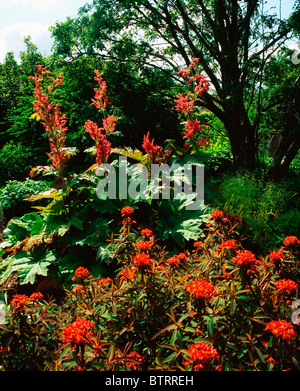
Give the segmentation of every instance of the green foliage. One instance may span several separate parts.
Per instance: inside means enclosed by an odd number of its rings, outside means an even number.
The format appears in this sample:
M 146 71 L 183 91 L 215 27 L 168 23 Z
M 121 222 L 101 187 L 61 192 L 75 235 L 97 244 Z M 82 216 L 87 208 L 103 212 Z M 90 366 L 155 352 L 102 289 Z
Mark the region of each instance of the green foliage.
M 122 261 L 117 271 L 110 276 L 103 274 L 96 279 L 84 266 L 75 270 L 72 283 L 59 303 L 44 300 L 42 294 L 36 292 L 28 295 L 15 295 L 7 303 L 6 323 L 0 325 L 0 365 L 3 370 L 73 371 L 78 370 L 96 371 L 139 370 L 147 371 L 151 370 L 164 371 L 176 370 L 269 371 L 299 370 L 299 329 L 291 323 L 292 312 L 291 301 L 297 298 L 296 287 L 299 283 L 300 273 L 296 256 L 297 246 L 283 247 L 281 260 L 272 263 L 271 255 L 264 257 L 248 253 L 237 239 L 239 234 L 226 222 L 212 217 L 212 222 L 207 224 L 203 241 L 191 254 L 179 253 L 171 257 L 158 243 L 158 238 L 150 232 L 147 240 L 140 232 L 134 233 L 127 230 L 133 223 L 128 221 L 119 234 L 114 237 L 113 244 L 123 251 L 118 253 Z M 292 290 L 280 288 L 281 282 L 293 275 Z M 249 254 L 255 261 L 254 265 L 237 263 L 237 257 L 247 260 Z M 138 262 L 142 255 L 150 257 L 150 264 L 144 265 Z M 147 243 L 147 249 L 142 250 L 137 247 L 140 242 Z M 197 347 L 203 355 L 194 354 Z M 278 320 L 283 323 L 281 327 L 276 326 Z M 273 320 L 276 328 L 271 327 Z
M 36 156 L 32 152 L 31 148 L 25 146 L 20 143 L 15 143 L 12 141 L 6 143 L 0 151 L 0 186 L 3 187 L 8 180 L 14 179 L 20 181 L 25 180 L 28 176 L 32 166 L 32 162 L 36 161 Z
M 278 183 L 271 180 L 260 175 L 247 172 L 243 173 L 226 174 L 222 176 L 219 191 L 219 207 L 234 215 L 238 215 L 245 219 L 246 225 L 245 235 L 252 240 L 258 245 L 263 246 L 272 246 L 276 245 L 282 241 L 285 235 L 297 234 L 300 232 L 299 219 L 299 193 L 297 193 L 299 178 L 295 177 L 288 178 Z
M 19 215 L 25 213 L 31 206 L 27 199 L 31 196 L 39 193 L 47 189 L 50 185 L 46 182 L 41 180 L 33 180 L 28 178 L 24 181 L 10 180 L 6 182 L 5 186 L 0 189 L 0 206 L 5 214 L 6 218 Z

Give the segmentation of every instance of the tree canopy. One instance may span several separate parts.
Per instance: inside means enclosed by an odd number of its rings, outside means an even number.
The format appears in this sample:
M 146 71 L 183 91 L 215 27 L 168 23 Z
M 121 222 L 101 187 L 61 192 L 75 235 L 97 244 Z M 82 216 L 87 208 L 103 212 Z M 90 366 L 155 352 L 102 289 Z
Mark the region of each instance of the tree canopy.
M 229 136 L 234 161 L 237 165 L 252 168 L 257 165 L 258 131 L 262 115 L 268 104 L 263 93 L 266 65 L 274 53 L 294 34 L 299 30 L 299 0 L 295 1 L 294 12 L 288 20 L 283 20 L 266 9 L 265 1 L 251 0 L 244 1 L 230 0 L 94 0 L 92 4 L 82 7 L 75 19 L 68 18 L 65 22 L 57 23 L 51 31 L 56 40 L 56 52 L 68 59 L 73 59 L 79 56 L 90 55 L 113 59 L 119 62 L 128 62 L 141 73 L 146 67 L 154 67 L 170 73 L 178 79 L 177 71 L 180 67 L 189 65 L 192 57 L 198 58 L 203 72 L 208 76 L 211 84 L 211 92 L 204 95 L 200 105 L 213 112 L 223 123 Z

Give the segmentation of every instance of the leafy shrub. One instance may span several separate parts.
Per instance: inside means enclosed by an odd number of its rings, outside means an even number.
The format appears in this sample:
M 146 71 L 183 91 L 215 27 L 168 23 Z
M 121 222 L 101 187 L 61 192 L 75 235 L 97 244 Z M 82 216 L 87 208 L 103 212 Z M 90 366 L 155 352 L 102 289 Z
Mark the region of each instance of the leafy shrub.
M 27 178 L 35 158 L 31 152 L 30 148 L 26 147 L 19 143 L 14 143 L 12 140 L 4 145 L 0 152 L 0 186 L 4 186 L 8 180 L 17 180 L 22 181 Z
M 7 306 L 8 313 L 6 324 L 0 325 L 2 345 L 0 351 L 0 364 L 4 370 L 53 370 L 57 371 L 76 370 L 243 370 L 251 371 L 268 370 L 278 371 L 300 369 L 297 353 L 299 349 L 299 328 L 291 323 L 292 310 L 291 303 L 297 296 L 300 274 L 296 254 L 300 241 L 295 237 L 286 238 L 282 247 L 265 257 L 257 256 L 242 247 L 235 229 L 236 223 L 222 212 L 217 210 L 211 214 L 211 223 L 207 224 L 205 237 L 202 242 L 196 241 L 192 253 L 168 253 L 158 244 L 159 240 L 148 227 L 135 234 L 131 230 L 133 208 L 127 207 L 122 209 L 123 224 L 119 234 L 114 237 L 112 242 L 122 263 L 116 273 L 93 278 L 88 269 L 82 266 L 77 268 L 73 276 L 73 285 L 66 292 L 67 296 L 61 305 L 43 300 L 40 292 L 29 295 L 15 295 Z
M 28 179 L 28 177 L 25 181 L 21 181 L 13 180 L 7 181 L 4 187 L 0 189 L 0 206 L 3 210 L 4 214 L 7 218 L 21 214 L 26 213 L 31 207 L 31 205 L 26 199 L 33 195 L 34 195 L 46 190 L 50 185 L 45 181 Z
M 102 115 L 102 127 L 89 119 L 83 126 L 96 145 L 86 150 L 95 156 L 96 164 L 79 174 L 66 171 L 70 157 L 77 153 L 76 148 L 66 147 L 66 137 L 68 129 L 65 115 L 61 114 L 59 104 L 55 104 L 52 100 L 55 96 L 54 90 L 61 86 L 63 78 L 61 73 L 54 78 L 43 66 L 38 66 L 36 75 L 31 77 L 35 85 L 34 94 L 36 99 L 33 103 L 36 112 L 33 117 L 40 121 L 49 140 L 50 150 L 48 154 L 50 166 L 36 166 L 30 172 L 31 177 L 40 174 L 54 177 L 53 187 L 30 198 L 33 203 L 41 200 L 50 202 L 45 206 L 41 205 L 34 206 L 40 213 L 29 213 L 20 218 L 13 218 L 3 232 L 5 240 L 1 245 L 3 262 L 0 283 L 4 282 L 11 274 L 16 272 L 22 284 L 34 281 L 34 276 L 50 274 L 54 279 L 62 284 L 67 283 L 75 268 L 85 258 L 93 273 L 100 273 L 120 262 L 110 249 L 107 238 L 118 231 L 119 210 L 126 204 L 137 207 L 141 214 L 150 209 L 149 218 L 163 238 L 172 240 L 183 248 L 187 241 L 201 235 L 201 224 L 206 222 L 208 207 L 192 212 L 183 209 L 194 200 L 184 198 L 171 202 L 169 206 L 162 202 L 157 203 L 151 199 L 144 200 L 142 196 L 125 199 L 98 199 L 97 186 L 106 180 L 97 175 L 96 168 L 107 162 L 115 154 L 128 157 L 128 170 L 132 173 L 127 178 L 127 188 L 135 184 L 135 180 L 139 175 L 139 165 L 131 163 L 142 162 L 150 173 L 152 163 L 160 164 L 171 159 L 187 163 L 199 160 L 185 153 L 186 146 L 171 157 L 172 151 L 154 144 L 154 140 L 150 141 L 148 132 L 144 137 L 142 147 L 146 153 L 117 148 L 112 149 L 110 136 L 114 133 L 117 120 L 114 114 L 107 112 L 109 106 L 106 83 L 99 71 L 95 70 L 95 79 L 98 83 L 92 103 Z M 199 121 L 193 121 L 189 112 L 188 126 L 192 128 L 186 130 L 188 137 L 187 149 L 195 150 L 194 155 L 199 151 L 198 143 L 208 142 L 199 131 L 207 127 L 198 125 Z M 167 215 L 167 224 L 160 224 L 156 214 Z M 208 88 L 206 79 L 201 78 L 197 86 Z M 110 165 L 118 169 L 118 160 L 113 160 Z M 183 101 L 181 97 L 178 100 L 179 112 Z M 194 99 L 198 99 L 201 89 L 195 93 Z
M 244 234 L 260 246 L 265 247 L 266 244 L 271 247 L 281 242 L 285 235 L 290 235 L 300 233 L 299 220 L 299 208 L 300 204 L 299 193 L 296 192 L 298 179 L 292 178 L 286 179 L 279 183 L 270 180 L 252 173 L 246 172 L 232 174 L 226 174 L 221 177 L 221 181 L 219 189 L 220 201 L 217 206 L 231 214 L 238 215 L 245 219 L 247 226 Z

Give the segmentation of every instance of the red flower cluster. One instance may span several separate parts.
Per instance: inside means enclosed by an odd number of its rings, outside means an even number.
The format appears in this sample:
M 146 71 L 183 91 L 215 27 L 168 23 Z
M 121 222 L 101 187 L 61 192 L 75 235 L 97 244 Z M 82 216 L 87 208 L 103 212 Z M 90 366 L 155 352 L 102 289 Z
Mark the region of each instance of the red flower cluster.
M 183 139 L 191 139 L 196 135 L 198 135 L 200 131 L 208 127 L 208 125 L 201 125 L 198 119 L 192 121 L 188 120 L 185 126 L 185 132 L 183 132 L 184 136 Z
M 217 209 L 218 210 L 214 210 L 211 214 L 210 217 L 216 221 L 221 221 L 219 220 L 223 219 L 224 214 L 223 211 L 221 211 Z
M 137 254 L 133 259 L 133 263 L 138 267 L 144 267 L 149 266 L 153 264 L 153 262 L 149 255 L 143 252 L 141 254 Z
M 141 355 L 139 353 L 135 352 L 131 352 L 130 354 L 125 357 L 128 359 L 130 359 L 136 361 L 136 362 L 127 362 L 127 366 L 132 370 L 138 370 L 138 366 L 142 364 L 143 364 L 143 360 Z M 136 363 L 137 361 L 139 363 Z
M 186 256 L 184 253 L 181 253 L 177 255 L 169 258 L 167 261 L 167 264 L 176 268 L 180 265 L 178 264 L 185 262 L 187 257 Z
M 236 251 L 237 249 L 237 245 L 235 240 L 228 240 L 226 241 L 222 241 L 218 248 L 221 249 L 225 248 Z
M 289 236 L 285 238 L 283 242 L 284 246 L 288 247 L 292 247 L 296 246 L 300 244 L 300 240 L 295 236 Z
M 65 343 L 70 343 L 72 346 L 82 344 L 89 342 L 89 339 L 94 335 L 92 331 L 90 331 L 94 328 L 94 324 L 90 321 L 82 319 L 78 319 L 71 324 L 65 327 L 62 331 L 63 335 L 62 336 L 62 342 Z
M 240 267 L 244 267 L 245 269 L 252 270 L 256 267 L 255 266 L 260 264 L 260 261 L 257 260 L 252 252 L 248 250 L 242 250 L 244 251 L 239 251 L 236 257 L 231 259 L 232 262 L 236 264 Z
M 149 241 L 140 241 L 136 243 L 136 248 L 139 250 L 150 250 L 153 246 L 153 242 Z
M 192 95 L 194 94 L 189 94 L 184 97 L 180 92 L 178 95 L 178 99 L 174 100 L 175 104 L 176 102 L 177 104 L 175 107 L 176 110 L 179 111 L 183 112 L 186 116 L 187 115 L 193 111 L 194 104 L 194 100 L 189 98 L 194 96 Z
M 117 120 L 113 114 L 102 119 L 102 124 L 103 126 L 99 128 L 95 122 L 87 120 L 84 126 L 86 131 L 90 134 L 96 145 L 96 163 L 99 165 L 107 162 L 111 151 L 111 143 L 107 140 L 107 136 L 111 134 L 115 129 L 116 124 Z M 107 88 L 106 82 L 102 78 L 103 73 L 101 73 L 97 70 L 94 70 L 96 75 L 94 78 L 98 83 L 100 89 L 94 88 L 95 94 L 95 98 L 92 99 L 92 102 L 98 110 L 104 111 L 106 106 L 109 104 L 108 99 L 106 92 Z
M 167 261 L 167 264 L 173 267 L 177 268 L 179 265 L 180 261 L 177 256 L 172 256 L 174 257 L 170 257 Z
M 194 75 L 189 77 L 188 83 L 196 82 L 196 84 L 195 91 L 197 95 L 200 95 L 208 91 L 209 87 L 209 83 L 207 81 L 205 76 L 198 74 L 194 74 Z M 199 60 L 199 58 L 192 58 L 192 60 L 187 70 L 178 69 L 180 70 L 178 72 L 185 80 L 189 74 L 195 70 L 196 65 Z
M 189 291 L 191 296 L 196 298 L 197 299 L 203 299 L 210 300 L 213 296 L 217 296 L 218 294 L 214 286 L 208 282 L 200 279 L 201 280 L 196 280 L 192 283 L 186 286 L 186 289 L 188 293 Z
M 279 291 L 285 292 L 289 294 L 290 294 L 292 290 L 296 290 L 298 286 L 295 282 L 289 279 L 281 279 L 277 281 L 275 285 L 276 289 L 281 290 Z
M 133 213 L 134 211 L 134 209 L 128 206 L 126 206 L 122 208 L 121 211 L 121 215 L 122 217 L 126 217 Z
M 212 348 L 204 342 L 198 342 L 200 343 L 192 344 L 191 347 L 187 349 L 190 355 L 187 361 L 183 363 L 186 366 L 192 364 L 193 368 L 193 370 L 203 370 L 208 369 L 210 363 L 215 359 L 220 358 L 216 349 Z
M 79 267 L 75 270 L 75 274 L 72 278 L 73 281 L 77 279 L 80 280 L 85 280 L 89 278 L 93 278 L 92 277 L 89 271 L 89 270 L 83 267 Z
M 30 304 L 34 303 L 43 298 L 43 294 L 40 292 L 35 292 L 28 296 L 24 294 L 15 294 L 13 297 L 11 301 L 11 305 L 16 311 L 24 309 L 28 304 Z
M 271 261 L 276 263 L 284 259 L 284 252 L 283 254 L 284 247 L 282 247 L 277 251 L 273 251 L 269 254 L 268 259 Z
M 137 269 L 136 267 L 132 268 L 125 268 L 121 270 L 120 274 L 121 280 L 125 280 L 124 279 L 132 281 L 134 280 Z
M 111 281 L 112 283 L 112 279 L 109 277 L 100 279 L 97 281 L 99 285 L 106 285 L 110 283 Z
M 141 235 L 146 236 L 144 237 L 149 238 L 153 236 L 153 232 L 149 229 L 147 228 L 142 230 L 141 231 Z
M 107 85 L 103 78 L 102 79 L 103 73 L 100 73 L 96 68 L 94 71 L 96 76 L 94 78 L 98 83 L 100 89 L 94 88 L 95 96 L 95 97 L 92 101 L 96 108 L 100 110 L 104 110 L 107 105 L 111 103 L 108 102 L 108 98 L 106 93 L 107 89 Z
M 193 246 L 196 248 L 200 248 L 203 244 L 203 242 L 201 241 L 197 241 L 193 243 Z
M 142 148 L 144 149 L 148 156 L 152 164 L 153 163 L 157 163 L 165 161 L 171 152 L 172 151 L 164 151 L 163 147 L 162 147 L 158 145 L 154 145 L 154 140 L 153 138 L 150 142 L 149 135 L 150 132 L 148 132 L 147 135 L 144 135 L 143 138 Z
M 270 330 L 271 333 L 278 337 L 280 337 L 284 340 L 290 342 L 293 337 L 296 337 L 296 333 L 294 329 L 292 324 L 283 320 L 279 320 L 277 321 L 272 321 L 267 324 L 265 328 L 265 330 Z
M 105 132 L 106 136 L 107 136 L 112 133 L 115 129 L 117 120 L 118 119 L 113 116 L 115 115 L 111 115 L 109 116 L 108 116 L 102 120 L 103 126 L 103 128 L 102 128 Z
M 85 131 L 90 134 L 91 138 L 95 141 L 96 151 L 96 162 L 99 166 L 100 165 L 107 162 L 111 151 L 111 143 L 106 139 L 106 135 L 102 134 L 101 130 L 105 129 L 103 128 L 99 128 L 97 124 L 90 120 L 88 120 L 87 122 L 86 120 L 84 127 L 85 127 Z

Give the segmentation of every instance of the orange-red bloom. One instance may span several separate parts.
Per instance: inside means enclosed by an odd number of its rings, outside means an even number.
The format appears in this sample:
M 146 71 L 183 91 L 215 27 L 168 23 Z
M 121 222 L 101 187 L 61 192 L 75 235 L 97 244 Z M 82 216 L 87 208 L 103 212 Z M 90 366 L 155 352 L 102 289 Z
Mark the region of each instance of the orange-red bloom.
M 148 156 L 152 164 L 153 163 L 157 163 L 164 158 L 165 153 L 164 152 L 163 147 L 162 147 L 158 145 L 154 145 L 154 140 L 153 138 L 150 142 L 149 135 L 150 132 L 148 132 L 147 135 L 144 135 L 143 138 L 142 148 L 144 149 Z
M 193 135 L 198 135 L 201 130 L 208 127 L 208 125 L 201 125 L 198 119 L 192 121 L 188 120 L 185 126 L 185 132 L 183 132 L 184 136 L 183 135 L 183 139 L 191 139 L 195 136 Z
M 143 252 L 141 254 L 137 254 L 133 259 L 133 262 L 136 266 L 141 267 L 149 266 L 153 264 L 153 262 L 149 255 Z
M 289 294 L 292 292 L 290 291 L 296 290 L 298 286 L 295 282 L 289 279 L 282 279 L 278 280 L 275 286 L 276 288 L 277 289 L 283 292 L 285 292 Z
M 194 242 L 193 246 L 196 248 L 200 248 L 203 244 L 203 242 L 201 241 L 198 241 Z
M 283 339 L 289 342 L 291 341 L 293 337 L 296 337 L 296 333 L 293 327 L 292 323 L 283 320 L 279 320 L 277 321 L 272 321 L 267 324 L 265 328 L 265 330 L 270 330 L 270 332 L 274 335 Z
M 218 354 L 217 350 L 211 347 L 204 342 L 198 342 L 200 343 L 192 344 L 190 348 L 188 348 L 189 356 L 188 360 L 182 364 L 186 366 L 192 364 L 193 368 L 193 370 L 204 370 L 209 368 L 209 366 L 213 360 L 219 358 L 219 354 Z
M 140 241 L 136 243 L 136 248 L 139 250 L 148 250 L 152 248 L 153 247 L 153 243 L 150 241 Z
M 40 292 L 35 292 L 31 294 L 29 298 L 29 300 L 33 302 L 37 302 L 39 300 L 43 298 L 43 294 Z
M 131 361 L 126 362 L 127 366 L 132 370 L 137 370 L 139 365 L 143 364 L 143 360 L 141 355 L 139 353 L 135 352 L 131 352 L 130 354 L 126 356 L 127 359 L 131 359 L 137 361 L 137 363 L 135 362 L 129 362 Z
M 283 242 L 284 246 L 289 247 L 293 247 L 300 244 L 300 240 L 295 236 L 289 236 L 285 238 Z
M 204 280 L 199 279 L 188 285 L 186 287 L 187 292 L 190 292 L 190 295 L 195 298 L 199 299 L 203 299 L 210 300 L 213 296 L 217 296 L 218 294 L 214 286 L 208 282 Z
M 133 268 L 125 268 L 121 270 L 120 274 L 121 280 L 125 280 L 124 279 L 132 281 L 134 280 L 137 268 L 135 267 Z
M 72 345 L 76 345 L 83 344 L 89 342 L 89 339 L 94 335 L 92 331 L 90 331 L 94 328 L 94 324 L 90 321 L 82 319 L 77 319 L 76 321 L 69 325 L 65 327 L 62 331 L 63 332 L 62 341 L 64 343 L 69 343 Z
M 73 282 L 75 279 L 81 280 L 84 280 L 88 278 L 92 277 L 88 269 L 87 269 L 83 267 L 79 267 L 75 270 L 75 274 L 73 278 L 72 277 Z
M 107 162 L 111 151 L 111 143 L 107 140 L 105 135 L 100 132 L 104 129 L 103 128 L 99 128 L 97 124 L 90 120 L 86 121 L 84 126 L 87 133 L 89 133 L 91 137 L 95 142 L 96 152 L 96 161 L 98 165 L 100 165 Z
M 106 285 L 111 282 L 112 282 L 112 279 L 109 277 L 105 278 L 103 278 L 98 280 L 98 284 L 101 285 Z
M 193 111 L 194 101 L 195 100 L 190 100 L 189 97 L 193 97 L 193 94 L 188 94 L 188 95 L 184 97 L 180 92 L 178 95 L 178 99 L 174 100 L 175 104 L 176 103 L 178 104 L 174 107 L 177 111 L 181 111 L 185 114 L 187 115 L 189 113 Z
M 121 216 L 123 217 L 128 216 L 134 212 L 134 209 L 128 206 L 126 206 L 122 208 L 121 211 Z
M 223 211 L 221 211 L 217 209 L 218 210 L 213 211 L 211 214 L 211 218 L 217 221 L 220 221 L 223 217 L 224 214 Z
M 177 268 L 180 262 L 180 261 L 177 256 L 172 256 L 174 257 L 170 257 L 167 261 L 167 264 L 173 267 Z
M 153 233 L 150 229 L 146 228 L 142 230 L 141 231 L 141 235 L 146 236 L 144 237 L 149 238 L 153 236 Z
M 24 309 L 27 305 L 29 301 L 29 297 L 24 294 L 15 294 L 12 299 L 11 301 L 11 305 L 16 311 Z
M 241 267 L 243 267 L 250 270 L 253 270 L 255 266 L 260 264 L 260 261 L 257 260 L 252 252 L 248 250 L 243 250 L 245 251 L 239 251 L 236 257 L 231 259 L 231 261 Z
M 23 294 L 15 294 L 12 299 L 11 301 L 11 305 L 16 311 L 24 309 L 29 304 L 37 302 L 38 300 L 43 298 L 43 294 L 40 292 L 34 292 L 28 297 L 27 295 Z
M 222 242 L 219 246 L 218 248 L 220 249 L 227 248 L 231 250 L 232 250 L 236 251 L 237 249 L 237 245 L 235 240 L 228 240 L 226 241 L 222 241 Z
M 104 73 L 101 73 L 96 69 L 94 70 L 95 74 L 94 80 L 96 80 L 99 86 L 99 88 L 100 89 L 94 88 L 95 96 L 92 100 L 92 102 L 96 108 L 100 110 L 104 110 L 107 105 L 109 104 L 108 99 L 106 92 L 107 90 L 107 86 L 106 81 L 104 81 L 102 77 Z
M 280 261 L 284 259 L 284 252 L 283 254 L 284 247 L 282 247 L 277 251 L 275 250 L 270 253 L 268 257 L 268 258 L 271 262 L 275 262 L 275 263 Z
M 69 156 L 65 152 L 65 137 L 68 129 L 66 125 L 67 121 L 66 116 L 61 114 L 59 104 L 55 104 L 50 99 L 54 89 L 62 85 L 63 78 L 62 73 L 57 75 L 55 79 L 51 74 L 51 72 L 45 69 L 44 65 L 36 66 L 38 72 L 29 78 L 33 80 L 35 85 L 34 94 L 36 101 L 33 102 L 33 106 L 43 125 L 48 136 L 51 153 L 46 153 L 52 162 L 52 167 L 62 172 L 65 167 L 64 163 L 68 160 Z

